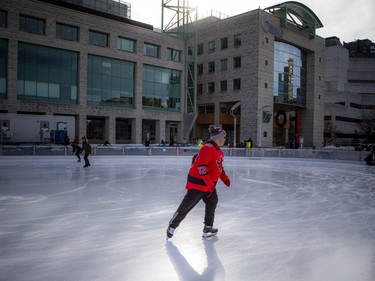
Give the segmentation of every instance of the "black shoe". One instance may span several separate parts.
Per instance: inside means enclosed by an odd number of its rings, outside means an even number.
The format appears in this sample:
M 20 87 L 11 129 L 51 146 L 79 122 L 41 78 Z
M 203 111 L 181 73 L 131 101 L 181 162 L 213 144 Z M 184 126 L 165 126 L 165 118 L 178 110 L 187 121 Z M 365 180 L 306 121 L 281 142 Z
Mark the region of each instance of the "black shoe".
M 87 165 L 82 166 L 85 168 L 89 166 Z
M 205 224 L 205 228 L 204 226 L 202 237 L 209 237 L 217 235 L 218 229 L 216 228 L 211 227 L 213 226 L 206 226 Z
M 173 236 L 174 232 L 175 229 L 169 226 L 167 229 L 166 233 L 167 235 L 167 239 L 170 238 L 174 237 Z

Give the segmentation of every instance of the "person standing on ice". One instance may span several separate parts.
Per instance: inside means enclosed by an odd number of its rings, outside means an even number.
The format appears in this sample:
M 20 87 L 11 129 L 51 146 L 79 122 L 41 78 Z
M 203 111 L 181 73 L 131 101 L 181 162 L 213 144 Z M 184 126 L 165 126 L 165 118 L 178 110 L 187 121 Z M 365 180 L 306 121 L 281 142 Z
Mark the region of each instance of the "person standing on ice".
M 219 178 L 223 181 L 226 186 L 230 188 L 230 180 L 223 168 L 223 162 L 224 154 L 220 147 L 225 144 L 226 137 L 226 133 L 222 128 L 211 125 L 209 128 L 210 138 L 202 147 L 197 155 L 193 159 L 192 165 L 188 173 L 186 185 L 187 192 L 177 210 L 174 214 L 169 223 L 167 230 L 167 239 L 172 237 L 175 230 L 186 216 L 195 206 L 201 199 L 205 204 L 205 212 L 203 233 L 202 237 L 208 237 L 216 235 L 219 229 L 213 227 L 216 206 L 218 202 L 218 198 L 216 190 L 216 185 Z
M 85 168 L 90 166 L 90 163 L 88 158 L 91 153 L 91 146 L 88 141 L 86 137 L 84 137 L 86 136 L 82 137 L 82 149 L 84 152 L 84 157 L 85 165 L 83 167 Z
M 72 149 L 73 147 L 73 152 L 76 156 L 78 158 L 77 162 L 81 162 L 81 158 L 80 156 L 82 148 L 79 145 L 79 140 L 78 136 L 75 136 L 75 137 L 72 143 L 71 142 Z

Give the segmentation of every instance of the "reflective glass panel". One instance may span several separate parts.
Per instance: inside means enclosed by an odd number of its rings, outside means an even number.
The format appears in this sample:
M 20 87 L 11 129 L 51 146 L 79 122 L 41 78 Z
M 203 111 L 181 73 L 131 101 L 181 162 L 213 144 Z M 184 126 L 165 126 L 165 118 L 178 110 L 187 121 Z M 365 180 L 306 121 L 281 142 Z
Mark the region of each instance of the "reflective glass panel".
M 70 51 L 19 42 L 18 47 L 17 87 L 17 95 L 18 99 L 23 99 L 63 103 L 77 103 L 78 67 L 78 53 Z
M 124 106 L 133 107 L 134 91 L 135 78 L 134 73 L 135 63 L 127 61 L 92 55 L 89 55 L 88 60 L 88 73 L 87 96 L 87 104 L 92 105 L 119 106 Z
M 305 107 L 306 105 L 306 53 L 298 48 L 289 44 L 279 42 L 275 42 L 274 55 L 275 59 L 274 66 L 274 99 L 275 103 L 292 104 Z
M 180 104 L 181 72 L 177 70 L 170 69 L 164 68 L 148 65 L 143 65 L 143 106 L 157 108 L 165 110 L 178 111 L 180 110 Z

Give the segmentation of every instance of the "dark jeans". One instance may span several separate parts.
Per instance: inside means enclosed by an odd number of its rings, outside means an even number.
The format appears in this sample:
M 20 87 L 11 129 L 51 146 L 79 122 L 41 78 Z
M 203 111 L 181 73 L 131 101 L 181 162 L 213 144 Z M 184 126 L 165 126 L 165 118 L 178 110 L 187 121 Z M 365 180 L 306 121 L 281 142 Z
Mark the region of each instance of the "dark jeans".
M 90 163 L 88 158 L 89 154 L 87 153 L 85 153 L 83 159 L 84 157 L 85 165 L 86 166 L 90 166 Z
M 199 191 L 193 189 L 189 189 L 186 194 L 177 210 L 170 221 L 169 225 L 173 228 L 177 228 L 186 216 L 196 205 L 202 198 L 205 204 L 205 211 L 204 224 L 208 226 L 213 226 L 216 207 L 218 202 L 218 198 L 217 194 L 216 189 L 211 193 Z
M 80 160 L 81 160 L 80 154 L 81 152 L 81 148 L 79 147 L 77 147 L 75 153 L 75 154 L 79 161 Z

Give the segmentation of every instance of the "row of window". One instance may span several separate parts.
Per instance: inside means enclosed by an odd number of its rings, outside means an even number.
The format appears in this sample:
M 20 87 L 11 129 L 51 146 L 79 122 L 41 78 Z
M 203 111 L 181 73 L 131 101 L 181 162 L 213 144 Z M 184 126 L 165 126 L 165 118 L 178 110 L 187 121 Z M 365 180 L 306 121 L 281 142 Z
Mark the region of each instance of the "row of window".
M 233 36 L 233 45 L 234 47 L 238 47 L 241 46 L 242 42 L 242 36 L 241 34 L 237 34 Z M 207 45 L 207 53 L 212 53 L 216 51 L 216 41 L 214 40 L 210 41 L 209 41 Z M 228 37 L 227 37 L 220 39 L 220 49 L 223 50 L 228 48 Z M 197 45 L 197 54 L 200 55 L 204 54 L 204 45 L 205 44 L 201 43 Z
M 228 81 L 226 80 L 221 80 L 219 84 L 219 91 L 222 92 L 227 92 L 228 90 Z M 239 78 L 235 78 L 237 79 L 233 79 L 233 91 L 237 91 L 241 89 L 241 79 Z M 207 93 L 210 94 L 215 93 L 215 82 L 208 82 L 207 85 Z M 199 83 L 197 85 L 197 93 L 198 95 L 202 95 L 203 93 L 203 84 Z
M 42 35 L 46 35 L 46 20 L 39 18 L 21 14 L 19 17 L 19 29 L 22 31 Z M 56 38 L 72 41 L 79 41 L 79 27 L 67 24 L 56 22 Z M 110 38 L 109 34 L 93 30 L 89 30 L 89 44 L 101 47 L 109 47 Z M 136 53 L 136 40 L 119 36 L 117 39 L 117 48 L 120 50 L 132 53 Z M 157 58 L 161 58 L 161 46 L 149 43 L 144 43 L 143 53 L 145 56 L 149 56 Z M 181 62 L 182 58 L 182 51 L 171 48 L 168 48 L 167 53 L 167 59 L 171 61 Z M 3 10 L 0 10 L 0 27 L 7 27 L 7 12 Z
M 208 73 L 212 73 L 215 72 L 216 68 L 216 64 L 215 61 L 211 61 L 207 63 L 207 71 Z M 228 59 L 224 59 L 220 60 L 220 71 L 226 71 L 228 68 Z M 241 68 L 241 56 L 239 56 L 233 58 L 233 68 Z M 198 76 L 203 75 L 203 69 L 204 65 L 202 64 L 197 64 L 197 74 Z
M 106 139 L 105 140 L 106 132 L 106 122 L 105 117 L 100 117 L 88 116 L 86 122 L 86 126 L 87 130 L 86 133 L 87 138 L 94 143 L 103 143 Z M 116 128 L 115 126 L 116 142 L 117 144 L 122 143 L 132 143 L 133 119 L 120 118 L 116 118 Z M 147 139 L 153 143 L 156 139 L 156 120 L 150 120 L 142 119 L 142 140 L 143 144 Z M 170 128 L 174 131 L 170 136 L 170 141 L 176 141 L 177 132 L 177 128 Z
M 355 118 L 353 118 L 342 116 L 335 116 L 335 120 L 338 121 L 340 121 L 352 123 L 362 123 L 363 121 L 363 120 Z M 332 116 L 330 115 L 326 115 L 325 117 L 324 115 L 324 120 L 327 121 L 328 121 L 332 120 Z
M 21 100 L 47 101 L 52 102 L 78 104 L 78 83 L 79 53 L 72 51 L 19 42 L 18 47 L 17 90 L 17 97 Z M 134 62 L 88 54 L 87 74 L 87 105 L 96 105 L 134 107 L 135 88 L 136 80 L 135 73 L 136 63 Z M 143 64 L 142 103 L 144 107 L 158 108 L 163 110 L 180 111 L 181 85 L 181 71 Z M 6 98 L 6 63 L 4 63 L 4 75 L 0 74 L 0 90 L 4 88 L 2 98 Z M 6 40 L 0 39 L 0 46 L 6 46 L 0 49 L 0 60 L 7 59 Z
M 350 102 L 350 105 L 349 106 L 353 108 L 361 109 L 366 110 L 373 110 L 375 109 L 375 105 L 366 105 L 354 103 Z M 346 106 L 346 102 L 335 102 L 335 104 L 340 105 Z

